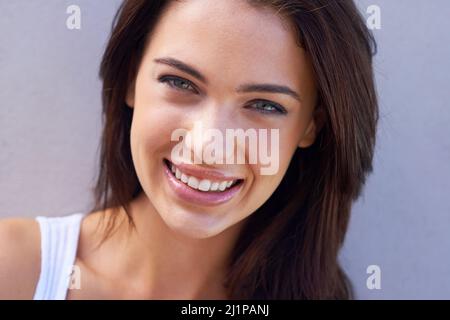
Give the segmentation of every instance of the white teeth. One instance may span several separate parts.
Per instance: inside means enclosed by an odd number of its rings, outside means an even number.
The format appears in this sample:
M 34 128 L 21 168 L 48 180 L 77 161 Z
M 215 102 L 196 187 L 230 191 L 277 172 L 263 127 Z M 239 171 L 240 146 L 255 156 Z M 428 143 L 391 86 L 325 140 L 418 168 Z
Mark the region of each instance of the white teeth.
M 198 189 L 202 191 L 209 191 L 211 184 L 211 182 L 209 180 L 205 179 L 203 180 L 201 180 L 199 184 Z
M 228 181 L 212 181 L 208 179 L 203 179 L 201 180 L 195 177 L 186 175 L 179 170 L 175 165 L 171 164 L 170 168 L 173 173 L 177 179 L 190 186 L 191 188 L 200 190 L 204 192 L 211 191 L 223 191 L 231 186 L 236 180 Z
M 210 190 L 213 191 L 217 191 L 219 187 L 219 183 L 218 182 L 215 182 L 211 183 L 211 185 Z
M 195 189 L 198 189 L 199 182 L 196 178 L 191 176 L 190 178 L 189 176 L 188 185 L 191 187 Z
M 220 191 L 224 191 L 226 189 L 227 183 L 228 182 L 224 181 L 219 184 L 219 189 Z

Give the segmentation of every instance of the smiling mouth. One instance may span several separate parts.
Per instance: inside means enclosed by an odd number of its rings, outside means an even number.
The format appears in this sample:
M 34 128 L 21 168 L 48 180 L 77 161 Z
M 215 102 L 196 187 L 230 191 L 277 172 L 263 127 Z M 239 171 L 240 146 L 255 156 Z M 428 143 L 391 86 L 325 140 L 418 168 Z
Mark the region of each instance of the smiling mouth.
M 192 189 L 203 192 L 214 192 L 218 193 L 226 191 L 242 183 L 244 179 L 231 179 L 225 180 L 211 179 L 207 179 L 199 177 L 185 173 L 173 163 L 166 159 L 164 159 L 164 163 L 169 170 L 176 179 Z
M 184 167 L 180 168 L 165 158 L 163 161 L 164 171 L 170 187 L 177 196 L 179 198 L 187 202 L 197 204 L 203 206 L 209 206 L 218 205 L 226 202 L 233 198 L 242 188 L 244 179 L 225 179 L 222 177 L 215 177 L 217 173 L 205 171 L 198 171 L 198 177 L 192 174 L 188 174 L 187 171 L 191 172 L 192 168 L 182 171 Z

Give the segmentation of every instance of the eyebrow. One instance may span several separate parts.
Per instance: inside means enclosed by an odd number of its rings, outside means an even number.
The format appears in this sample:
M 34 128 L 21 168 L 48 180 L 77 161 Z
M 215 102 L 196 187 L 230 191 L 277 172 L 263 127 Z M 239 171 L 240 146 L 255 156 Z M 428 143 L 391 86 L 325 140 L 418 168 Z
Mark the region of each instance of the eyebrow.
M 237 88 L 237 92 L 261 92 L 278 93 L 285 94 L 289 95 L 300 102 L 302 102 L 302 100 L 298 94 L 293 90 L 286 86 L 273 84 L 245 84 L 243 85 L 242 85 Z
M 257 84 L 250 83 L 241 85 L 235 90 L 238 92 L 260 92 L 279 93 L 288 95 L 292 97 L 300 102 L 302 102 L 300 95 L 292 89 L 287 86 L 267 83 Z M 167 65 L 175 68 L 190 75 L 206 84 L 208 83 L 207 78 L 200 72 L 193 67 L 179 60 L 168 57 L 163 58 L 158 58 L 154 59 L 154 62 Z
M 205 76 L 203 75 L 193 67 L 183 62 L 173 58 L 155 58 L 154 62 L 167 65 L 175 68 L 186 73 L 199 80 L 205 83 L 209 83 L 208 82 Z

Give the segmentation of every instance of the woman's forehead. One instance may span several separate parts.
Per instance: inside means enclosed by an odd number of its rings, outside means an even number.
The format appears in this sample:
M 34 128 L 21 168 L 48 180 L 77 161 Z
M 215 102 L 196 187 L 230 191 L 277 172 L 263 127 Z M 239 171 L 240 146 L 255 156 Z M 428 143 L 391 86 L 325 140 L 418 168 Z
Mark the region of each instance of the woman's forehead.
M 288 82 L 292 85 L 299 85 L 302 80 L 299 70 L 305 70 L 305 77 L 310 77 L 305 51 L 297 45 L 296 35 L 290 27 L 289 23 L 277 14 L 275 10 L 259 7 L 254 7 L 241 0 L 229 0 L 225 1 L 209 0 L 192 0 L 180 2 L 175 1 L 170 4 L 156 25 L 149 43 L 148 54 L 153 58 L 168 56 L 184 61 L 202 68 L 205 74 L 220 75 L 219 81 L 225 81 L 224 76 L 229 75 L 230 80 L 245 77 L 252 78 L 247 80 L 251 80 L 269 78 L 274 81 Z

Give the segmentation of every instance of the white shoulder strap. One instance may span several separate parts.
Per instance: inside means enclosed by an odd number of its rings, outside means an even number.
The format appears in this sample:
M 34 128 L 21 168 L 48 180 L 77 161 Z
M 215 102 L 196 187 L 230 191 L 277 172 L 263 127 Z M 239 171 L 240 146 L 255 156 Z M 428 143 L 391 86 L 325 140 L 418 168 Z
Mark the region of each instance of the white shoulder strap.
M 47 217 L 39 216 L 35 218 L 39 222 L 41 237 L 41 270 L 33 300 L 64 300 L 66 297 L 72 271 L 76 256 L 81 221 L 84 215 L 83 213 L 76 213 L 71 215 L 63 217 Z

